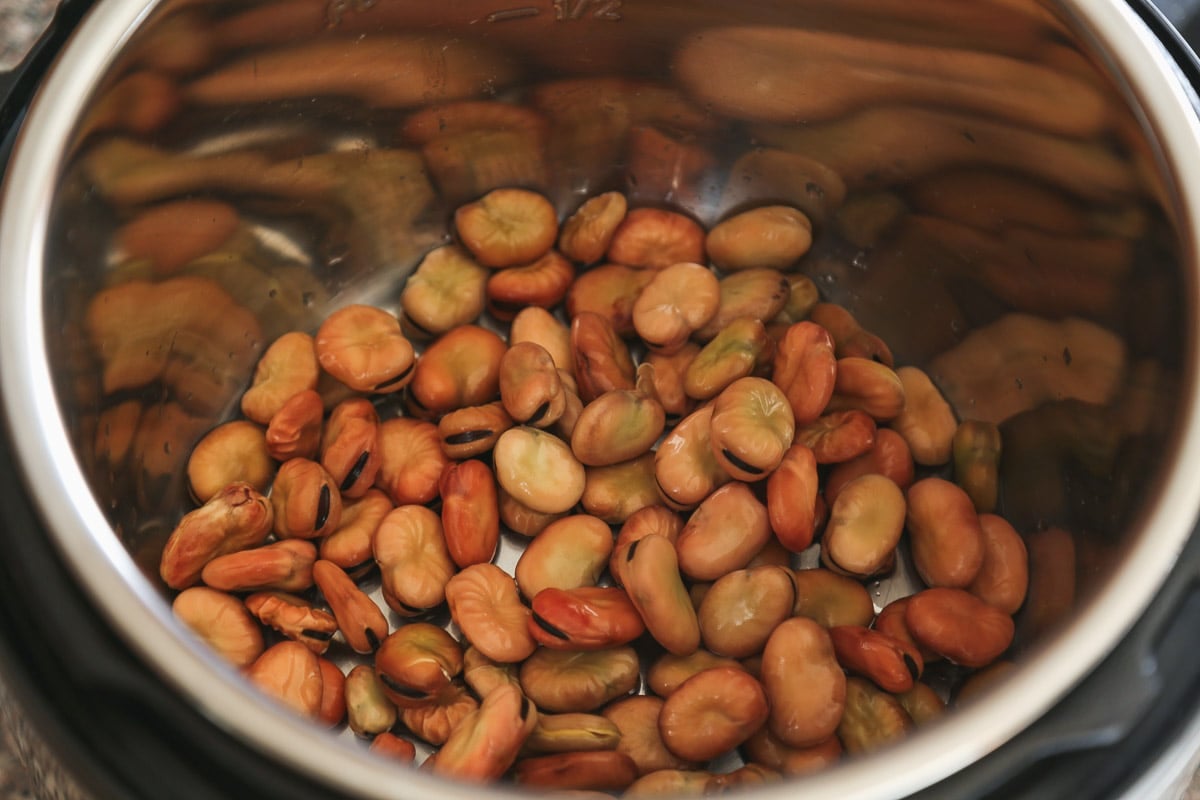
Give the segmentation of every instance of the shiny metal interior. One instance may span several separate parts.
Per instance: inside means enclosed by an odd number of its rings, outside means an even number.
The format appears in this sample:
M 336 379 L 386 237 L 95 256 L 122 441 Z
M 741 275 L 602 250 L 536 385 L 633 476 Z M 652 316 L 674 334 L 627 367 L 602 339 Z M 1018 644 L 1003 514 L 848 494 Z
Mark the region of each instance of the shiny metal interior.
M 176 624 L 156 579 L 157 551 L 189 504 L 182 468 L 192 443 L 217 422 L 232 417 L 260 350 L 286 329 L 312 329 L 330 310 L 355 301 L 396 309 L 399 289 L 424 252 L 447 239 L 452 208 L 500 184 L 542 189 L 565 215 L 597 191 L 623 189 L 633 204 L 680 208 L 707 225 L 754 204 L 788 202 L 810 214 L 816 246 L 797 266 L 892 346 L 898 361 L 928 368 L 963 417 L 991 418 L 1005 430 L 1003 512 L 1023 532 L 1067 530 L 1075 564 L 1063 572 L 1031 545 L 1032 568 L 1067 575 L 1076 585 L 1069 597 L 1032 596 L 1018 617 L 1017 670 L 983 698 L 895 748 L 803 780 L 843 798 L 903 796 L 981 757 L 1039 716 L 1112 648 L 1146 605 L 1191 531 L 1200 494 L 1195 411 L 1196 332 L 1197 126 L 1186 94 L 1141 24 L 1119 0 L 1052 3 L 1017 0 L 794 0 L 787 2 L 556 0 L 503 8 L 480 0 L 280 0 L 271 3 L 101 0 L 48 79 L 10 165 L 0 224 L 0 376 L 20 462 L 63 555 L 119 631 L 190 698 L 252 745 L 355 796 L 393 797 L 398 779 L 411 794 L 476 794 L 373 759 L 353 738 L 307 728 L 260 697 Z M 178 269 L 219 283 L 250 316 L 164 293 L 127 310 L 130 341 L 161 358 L 158 368 L 117 374 L 88 333 L 92 298 L 104 288 L 168 277 L 123 255 L 112 234 L 141 207 L 175 197 L 215 197 L 238 208 L 241 227 L 223 249 Z M 422 146 L 404 139 L 403 124 L 418 108 L 468 98 L 534 107 L 545 125 L 533 132 L 502 127 Z M 879 606 L 913 588 L 904 568 L 873 587 Z M 166 76 L 166 94 L 128 92 L 130 76 Z

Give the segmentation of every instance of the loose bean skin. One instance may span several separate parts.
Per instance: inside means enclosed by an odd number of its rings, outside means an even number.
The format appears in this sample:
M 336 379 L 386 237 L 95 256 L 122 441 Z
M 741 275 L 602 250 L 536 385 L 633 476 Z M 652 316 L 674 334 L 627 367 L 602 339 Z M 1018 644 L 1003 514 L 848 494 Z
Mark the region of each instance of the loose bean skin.
M 767 721 L 769 712 L 766 693 L 759 682 L 743 670 L 719 667 L 700 672 L 685 681 L 665 701 L 659 717 L 659 731 L 664 744 L 671 753 L 687 761 L 705 762 L 741 744 Z
M 791 747 L 804 747 L 816 744 L 830 737 L 837 729 L 846 705 L 846 678 L 837 659 L 827 630 L 811 620 L 797 617 L 784 622 L 775 629 L 765 647 L 762 660 L 762 681 L 770 708 L 769 723 L 772 734 Z
M 299 642 L 317 654 L 325 653 L 338 629 L 336 618 L 330 613 L 297 596 L 277 591 L 251 593 L 245 600 L 245 606 L 259 621 L 288 638 Z
M 983 533 L 973 504 L 967 494 L 955 484 L 940 478 L 930 477 L 916 482 L 906 491 L 907 509 L 906 525 L 910 535 L 914 565 L 927 586 L 961 588 L 969 585 L 981 568 L 984 556 Z

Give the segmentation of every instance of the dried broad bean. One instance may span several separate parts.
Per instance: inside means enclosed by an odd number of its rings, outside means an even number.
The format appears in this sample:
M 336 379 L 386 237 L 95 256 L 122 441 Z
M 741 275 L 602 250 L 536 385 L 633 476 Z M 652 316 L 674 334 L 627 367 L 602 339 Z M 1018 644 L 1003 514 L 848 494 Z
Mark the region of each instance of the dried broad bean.
M 397 318 L 388 312 L 372 306 L 353 304 L 333 312 L 321 325 L 314 339 L 314 348 L 321 367 L 333 377 L 350 388 L 360 392 L 389 393 L 403 389 L 412 378 L 416 357 L 412 345 L 402 332 Z
M 248 420 L 236 420 L 218 426 L 205 435 L 194 447 L 187 461 L 186 471 L 190 493 L 200 503 L 205 503 L 227 485 L 237 482 L 245 482 L 260 492 L 266 492 L 275 474 L 275 468 L 262 427 Z
M 519 662 L 532 654 L 537 645 L 529 630 L 531 610 L 522 603 L 514 579 L 497 566 L 489 563 L 476 563 L 461 570 L 446 583 L 445 593 L 451 616 L 467 640 L 489 658 L 498 662 Z
M 372 599 L 339 567 L 331 562 L 318 560 L 312 566 L 313 578 L 338 622 L 338 626 L 348 644 L 355 652 L 364 654 L 373 652 L 388 634 L 389 626 L 382 612 Z
M 659 730 L 663 743 L 671 753 L 687 761 L 706 762 L 741 744 L 766 722 L 769 712 L 766 692 L 760 682 L 742 669 L 717 667 L 699 672 L 686 680 L 666 699 L 659 715 Z
M 245 598 L 245 606 L 259 621 L 290 639 L 300 642 L 317 654 L 325 653 L 338 629 L 337 620 L 330 612 L 314 606 L 303 598 L 283 592 L 269 591 L 254 593 Z

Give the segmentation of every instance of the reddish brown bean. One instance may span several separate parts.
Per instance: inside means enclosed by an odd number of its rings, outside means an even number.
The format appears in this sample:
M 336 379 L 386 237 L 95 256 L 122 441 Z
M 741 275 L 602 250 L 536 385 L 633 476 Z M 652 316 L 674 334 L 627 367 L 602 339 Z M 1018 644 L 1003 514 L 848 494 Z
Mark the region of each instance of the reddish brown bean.
M 317 560 L 313 565 L 313 578 L 338 622 L 338 626 L 350 647 L 358 653 L 372 653 L 388 634 L 388 622 L 374 601 L 356 585 L 343 570 L 332 562 Z
M 961 588 L 968 586 L 981 569 L 984 556 L 984 539 L 978 516 L 968 495 L 955 484 L 940 478 L 932 477 L 915 482 L 906 492 L 907 509 L 906 526 L 909 533 L 914 565 L 927 586 Z
M 382 422 L 378 429 L 379 444 L 382 460 L 376 478 L 376 486 L 386 492 L 395 505 L 425 504 L 437 497 L 439 480 L 449 460 L 443 450 L 437 426 L 429 422 L 407 417 L 396 417 Z
M 825 740 L 837 730 L 846 704 L 846 678 L 838 661 L 828 632 L 814 621 L 799 616 L 786 621 L 777 627 L 768 640 L 762 656 L 762 679 L 770 709 L 769 724 L 771 733 L 788 745 L 794 747 L 807 747 Z
M 796 441 L 811 447 L 818 464 L 837 464 L 859 457 L 870 451 L 875 442 L 877 423 L 863 411 L 852 409 L 826 414 L 796 431 Z
M 816 528 L 817 502 L 819 495 L 819 478 L 817 470 L 817 462 L 811 449 L 803 444 L 794 444 L 784 454 L 780 463 L 767 479 L 766 488 L 766 504 L 770 526 L 780 544 L 789 551 L 799 553 L 812 544 Z
M 657 270 L 682 262 L 703 262 L 705 258 L 704 245 L 705 233 L 698 223 L 681 214 L 663 209 L 638 208 L 629 210 L 614 232 L 607 253 L 608 260 L 633 267 Z
M 866 453 L 843 463 L 835 465 L 830 471 L 825 483 L 824 494 L 826 502 L 832 504 L 843 487 L 852 480 L 864 474 L 877 473 L 888 477 L 902 489 L 906 489 L 914 482 L 915 466 L 907 444 L 897 433 L 887 428 L 879 428 L 876 432 L 874 443 Z
M 278 537 L 312 539 L 320 537 L 336 530 L 340 522 L 342 507 L 341 495 L 333 478 L 318 462 L 296 457 L 281 465 L 271 490 L 270 497 L 274 512 L 274 532 Z
M 615 647 L 631 642 L 646 630 L 639 612 L 623 589 L 616 587 L 584 586 L 572 589 L 546 588 L 533 597 L 527 625 L 531 636 L 544 647 L 572 650 L 594 650 Z
M 664 744 L 671 753 L 687 761 L 705 762 L 741 744 L 766 722 L 769 714 L 767 695 L 759 681 L 741 669 L 718 667 L 700 672 L 686 680 L 666 699 L 659 717 L 659 731 Z
M 284 591 L 299 592 L 313 586 L 312 567 L 317 558 L 317 547 L 307 540 L 281 540 L 261 547 L 220 556 L 207 563 L 201 573 L 202 582 L 213 588 L 224 591 L 239 592 L 273 589 Z
M 381 393 L 391 393 L 404 388 L 413 377 L 415 354 L 412 345 L 401 331 L 399 320 L 389 312 L 372 306 L 353 304 L 335 311 L 321 324 L 314 339 L 314 348 L 321 367 L 333 377 L 355 391 Z
M 692 579 L 704 581 L 714 580 L 733 570 L 742 568 L 763 548 L 770 536 L 770 527 L 766 508 L 754 495 L 753 491 L 745 483 L 735 482 L 721 487 L 704 500 L 692 514 L 681 531 L 675 545 L 681 571 Z
M 371 488 L 362 497 L 344 503 L 339 527 L 319 542 L 319 556 L 349 570 L 362 564 L 372 557 L 372 538 L 384 518 L 394 507 L 387 495 L 377 488 Z
M 850 672 L 868 678 L 883 690 L 896 694 L 910 690 L 923 671 L 923 663 L 916 649 L 875 630 L 860 626 L 834 626 L 828 630 L 839 662 Z
M 1013 527 L 1003 518 L 994 514 L 983 513 L 978 516 L 983 536 L 984 554 L 982 566 L 972 582 L 967 586 L 967 590 L 985 602 L 1011 615 L 1016 614 L 1024 602 L 1028 586 L 1028 557 L 1025 542 Z
M 378 439 L 379 416 L 371 402 L 361 397 L 340 402 L 332 411 L 322 437 L 319 461 L 334 480 L 343 498 L 357 498 L 363 496 L 373 485 L 382 460 Z
M 439 482 L 439 494 L 442 500 L 441 518 L 446 547 L 455 564 L 460 568 L 491 561 L 495 554 L 499 540 L 499 515 L 497 491 L 492 471 L 482 462 L 473 459 L 447 465 Z
M 834 353 L 834 343 L 828 331 L 813 322 L 801 321 L 789 326 L 775 351 L 772 379 L 783 391 L 792 409 L 797 425 L 806 425 L 817 419 L 826 408 L 834 392 L 838 363 Z
M 270 457 L 281 462 L 296 458 L 317 459 L 324 423 L 324 400 L 316 390 L 304 390 L 290 397 L 270 419 L 265 434 L 265 445 Z
M 226 487 L 199 508 L 185 514 L 166 541 L 160 560 L 159 573 L 164 582 L 172 589 L 183 589 L 197 582 L 204 566 L 214 557 L 259 545 L 270 534 L 273 522 L 272 503 L 247 483 L 234 483 Z
M 506 348 L 504 341 L 495 333 L 476 325 L 463 325 L 448 331 L 428 346 L 417 362 L 412 374 L 408 394 L 408 401 L 420 415 L 435 418 L 456 409 L 488 403 L 497 397 L 499 390 L 499 365 Z
M 1008 614 L 987 604 L 964 590 L 952 588 L 931 588 L 919 592 L 911 598 L 905 613 L 905 622 L 915 640 L 957 664 L 974 668 L 984 667 L 1000 656 L 1011 644 L 1014 632 L 1013 620 Z

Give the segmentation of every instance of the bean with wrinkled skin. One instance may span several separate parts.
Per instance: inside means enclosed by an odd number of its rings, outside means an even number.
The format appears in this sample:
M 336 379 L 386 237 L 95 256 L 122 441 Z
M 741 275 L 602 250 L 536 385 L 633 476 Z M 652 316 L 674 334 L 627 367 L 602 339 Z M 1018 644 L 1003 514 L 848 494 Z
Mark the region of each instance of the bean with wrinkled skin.
M 321 367 L 340 382 L 357 391 L 375 393 L 392 393 L 404 388 L 414 376 L 415 351 L 401 330 L 399 320 L 389 312 L 372 306 L 354 304 L 339 309 L 328 316 L 319 328 L 314 339 L 314 348 Z
M 661 797 L 665 796 L 678 797 L 706 796 L 712 775 L 704 770 L 660 769 L 640 777 L 623 792 L 621 797 Z
M 663 209 L 638 208 L 629 210 L 613 234 L 607 253 L 608 260 L 632 267 L 657 270 L 682 262 L 701 262 L 705 260 L 704 245 L 705 233 L 698 223 L 682 214 Z
M 627 213 L 628 204 L 624 195 L 618 192 L 612 191 L 592 196 L 565 220 L 560 229 L 558 246 L 561 252 L 569 258 L 581 264 L 591 264 L 600 260 L 608 250 L 613 235 Z
M 631 642 L 645 632 L 645 625 L 637 609 L 623 590 L 618 587 L 585 586 L 571 589 L 547 588 L 537 593 L 531 600 L 528 628 L 531 635 L 541 646 L 555 649 L 582 650 L 608 649 Z
M 813 239 L 812 226 L 807 216 L 796 208 L 780 205 L 767 205 L 745 211 L 721 221 L 709 231 L 706 240 L 706 249 L 714 264 L 722 270 L 737 270 L 761 267 L 783 270 L 791 266 L 808 251 Z
M 555 790 L 587 789 L 602 790 L 620 790 L 625 788 L 638 777 L 637 766 L 626 754 L 613 750 L 561 753 L 525 758 L 516 762 L 511 773 L 516 785 Z
M 940 478 L 931 477 L 918 480 L 906 490 L 907 512 L 906 525 L 909 535 L 914 566 L 927 586 L 961 588 L 970 584 L 981 568 L 984 556 L 983 532 L 969 496 L 955 484 Z
M 699 605 L 697 614 L 704 646 L 715 654 L 737 658 L 747 657 L 761 651 L 771 633 L 778 624 L 791 616 L 795 602 L 795 588 L 790 569 L 783 567 L 765 566 L 751 569 L 735 570 L 716 580 Z
M 537 724 L 538 710 L 516 686 L 501 686 L 486 696 L 478 709 L 470 714 L 454 729 L 441 749 L 426 761 L 427 768 L 440 775 L 478 782 L 494 780 L 505 774 L 516 760 L 521 749 Z
M 510 324 L 509 341 L 510 348 L 526 342 L 540 345 L 551 357 L 556 368 L 574 373 L 574 363 L 571 349 L 569 328 L 549 311 L 538 306 L 526 306 L 515 315 Z
M 890 427 L 902 435 L 908 443 L 916 463 L 923 465 L 940 465 L 949 461 L 952 454 L 952 444 L 959 423 L 951 406 L 926 373 L 917 367 L 905 365 L 895 370 L 903 386 L 905 399 L 904 409 L 890 422 Z
M 710 425 L 710 444 L 719 465 L 736 480 L 757 481 L 770 474 L 778 465 L 794 437 L 794 416 L 784 394 L 771 382 L 763 378 L 748 377 L 735 380 L 715 398 Z
M 320 451 L 320 462 L 334 480 L 343 499 L 362 497 L 373 485 L 381 465 L 382 456 L 378 441 L 379 415 L 372 403 L 362 397 L 341 402 L 332 411 L 323 433 Z
M 832 505 L 843 487 L 853 480 L 865 474 L 880 474 L 889 478 L 902 489 L 907 489 L 912 485 L 915 475 L 915 466 L 907 444 L 900 435 L 888 428 L 877 428 L 875 435 L 875 442 L 867 452 L 850 460 L 833 466 L 826 479 L 823 494 L 826 502 Z
M 398 719 L 398 709 L 387 696 L 373 668 L 365 664 L 358 664 L 352 668 L 346 677 L 344 690 L 348 723 L 348 727 L 359 737 L 369 738 L 389 730 L 395 725 Z
M 524 753 L 539 754 L 617 749 L 622 738 L 622 731 L 606 717 L 595 714 L 576 712 L 559 714 L 539 714 L 538 724 L 525 743 Z
M 757 763 L 778 771 L 785 776 L 798 776 L 811 774 L 833 765 L 841 759 L 843 752 L 840 740 L 835 736 L 813 745 L 801 748 L 793 748 L 783 743 L 771 734 L 768 726 L 763 726 L 743 744 L 742 750 L 750 763 Z
M 774 353 L 774 342 L 768 335 L 762 321 L 749 317 L 738 317 L 721 328 L 688 363 L 683 379 L 683 387 L 687 396 L 695 400 L 710 400 L 736 380 L 752 375 L 770 364 Z
M 534 510 L 515 499 L 501 487 L 498 491 L 498 503 L 501 521 L 509 530 L 520 535 L 531 538 L 535 537 L 553 522 L 567 516 L 567 512 L 549 514 Z
M 999 489 L 999 471 L 1002 449 L 1000 430 L 995 424 L 977 420 L 965 420 L 957 426 L 952 442 L 953 473 L 955 482 L 965 490 L 979 513 L 993 512 L 996 508 Z
M 644 355 L 643 362 L 653 366 L 654 392 L 665 412 L 668 423 L 672 423 L 690 413 L 697 404 L 694 398 L 688 395 L 685 386 L 686 375 L 691 362 L 700 352 L 700 346 L 693 342 L 688 342 L 679 350 L 671 355 L 649 352 Z
M 197 582 L 205 564 L 217 556 L 256 546 L 263 542 L 272 530 L 274 513 L 271 502 L 248 484 L 236 482 L 227 486 L 200 507 L 184 515 L 169 536 L 160 559 L 159 573 L 164 582 L 172 589 L 183 589 Z
M 499 188 L 489 192 L 479 199 L 458 207 L 455 212 L 454 221 L 459 238 L 480 264 L 494 268 L 508 267 L 530 263 L 541 257 L 552 247 L 558 236 L 558 220 L 553 205 L 541 194 L 526 189 L 512 188 Z
M 549 433 L 527 426 L 519 426 L 510 429 L 501 435 L 494 448 L 493 459 L 497 481 L 500 487 L 520 503 L 536 511 L 547 514 L 561 513 L 573 508 L 583 494 L 586 480 L 585 470 L 566 443 Z
M 574 315 L 570 329 L 572 353 L 579 397 L 585 405 L 606 392 L 617 389 L 634 389 L 636 384 L 635 367 L 628 346 L 620 337 L 608 318 L 590 311 L 582 311 Z
M 904 386 L 896 372 L 885 364 L 862 357 L 844 357 L 838 359 L 833 393 L 826 407 L 827 411 L 858 409 L 867 413 L 878 422 L 890 421 L 900 415 L 905 406 Z
M 929 588 L 912 596 L 905 612 L 905 622 L 915 640 L 955 663 L 965 667 L 978 668 L 986 666 L 998 658 L 1011 644 L 1014 633 L 1013 619 L 1007 614 L 987 604 L 964 590 L 953 588 Z
M 1006 519 L 994 514 L 982 513 L 978 517 L 983 537 L 984 556 L 980 570 L 966 589 L 985 602 L 1011 615 L 1016 614 L 1024 602 L 1028 586 L 1028 555 L 1024 540 Z
M 607 466 L 634 459 L 648 452 L 661 435 L 665 425 L 665 411 L 654 394 L 653 379 L 653 367 L 644 364 L 638 368 L 636 384 L 634 390 L 620 389 L 609 390 L 585 405 L 573 428 L 570 440 L 571 450 L 582 464 L 593 467 Z
M 445 587 L 457 570 L 446 545 L 440 517 L 427 507 L 409 504 L 397 507 L 386 514 L 378 526 L 372 541 L 372 552 L 381 574 L 383 599 L 393 611 L 405 617 L 418 616 L 445 601 Z
M 374 736 L 368 748 L 370 752 L 378 754 L 401 763 L 410 764 L 415 761 L 416 753 L 415 745 L 410 741 L 385 730 Z
M 215 427 L 194 446 L 187 461 L 186 472 L 190 493 L 198 503 L 205 503 L 227 485 L 237 482 L 247 483 L 260 492 L 265 492 L 274 476 L 275 467 L 268 449 L 264 430 L 258 425 L 248 420 L 235 420 Z
M 681 576 L 676 548 L 669 540 L 657 534 L 650 534 L 625 546 L 621 551 L 621 580 L 633 603 L 641 615 L 651 636 L 669 652 L 678 655 L 686 655 L 696 650 L 700 643 L 699 623 Z
M 497 492 L 493 473 L 483 462 L 473 459 L 449 464 L 439 480 L 439 494 L 442 501 L 441 517 L 445 544 L 452 559 L 459 568 L 491 561 L 498 546 L 500 525 Z
M 287 637 L 304 645 L 318 655 L 325 653 L 338 629 L 337 619 L 330 612 L 314 606 L 302 598 L 285 592 L 268 591 L 254 593 L 245 598 L 245 606 L 260 622 Z
M 469 645 L 463 653 L 463 679 L 476 695 L 481 698 L 485 697 L 498 687 L 504 685 L 520 686 L 517 665 L 497 662 L 487 657 L 473 645 Z
M 322 695 L 318 710 L 315 718 L 317 722 L 328 728 L 335 728 L 341 724 L 346 715 L 345 690 L 345 676 L 338 665 L 328 658 L 318 656 L 318 663 L 322 676 Z
M 318 656 L 303 645 L 293 641 L 284 641 L 271 646 L 246 668 L 245 673 L 248 679 L 269 695 L 303 716 L 315 718 L 319 712 L 322 698 L 323 678 Z
M 606 650 L 592 651 L 573 651 L 539 648 L 519 666 L 520 685 L 526 694 L 540 709 L 556 713 L 579 712 L 592 712 L 610 701 L 627 694 L 636 689 L 639 679 L 639 661 L 636 651 L 629 645 Z
M 828 413 L 807 425 L 797 428 L 795 440 L 811 448 L 818 464 L 835 464 L 845 462 L 865 454 L 874 446 L 877 428 L 874 419 L 861 410 L 852 409 Z
M 530 609 L 522 603 L 514 579 L 497 566 L 489 563 L 478 563 L 467 567 L 452 577 L 446 585 L 445 593 L 451 616 L 465 637 L 486 656 L 498 662 L 516 662 L 527 658 L 535 649 L 537 644 L 529 632 Z
M 846 707 L 838 731 L 838 736 L 848 754 L 859 754 L 871 752 L 907 736 L 914 726 L 913 722 L 897 699 L 864 679 L 852 677 L 846 680 Z
M 199 636 L 220 655 L 236 667 L 245 667 L 253 663 L 264 651 L 264 643 L 262 631 L 241 600 L 223 591 L 203 586 L 192 586 L 179 593 L 172 602 L 173 615 Z
M 378 431 L 379 450 L 382 457 L 374 485 L 386 492 L 396 506 L 428 503 L 437 497 L 438 483 L 449 459 L 443 451 L 437 426 L 430 422 L 406 417 L 396 417 L 381 422 Z
M 882 475 L 868 474 L 849 482 L 833 502 L 822 540 L 821 559 L 825 567 L 860 578 L 867 578 L 889 571 L 894 564 L 896 550 L 905 526 L 905 495 L 894 482 Z
M 846 705 L 846 678 L 836 658 L 831 638 L 825 629 L 810 619 L 795 617 L 780 624 L 768 640 L 762 655 L 762 681 L 770 708 L 769 724 L 772 734 L 791 747 L 804 747 L 817 744 L 836 732 Z
M 936 691 L 927 684 L 917 681 L 909 691 L 896 694 L 896 698 L 918 728 L 940 718 L 945 712 L 946 706 Z
M 788 325 L 808 318 L 811 312 L 820 300 L 819 291 L 814 281 L 805 274 L 798 272 L 786 272 L 785 276 L 789 284 L 789 293 L 784 307 L 774 322 Z
M 260 547 L 219 556 L 206 564 L 201 573 L 201 580 L 212 588 L 228 592 L 242 592 L 272 589 L 298 593 L 313 586 L 312 565 L 317 559 L 317 547 L 307 540 L 280 540 Z
M 797 590 L 794 614 L 811 619 L 828 628 L 838 625 L 869 625 L 874 615 L 874 609 L 869 592 L 861 583 L 853 579 L 822 568 L 794 570 L 793 575 Z
M 835 354 L 834 343 L 828 331 L 811 321 L 800 321 L 788 326 L 774 353 L 772 379 L 783 391 L 792 409 L 796 424 L 803 426 L 815 421 L 826 409 L 836 386 L 838 361 Z
M 558 370 L 551 355 L 541 345 L 531 342 L 522 342 L 510 345 L 500 360 L 499 381 L 500 398 L 505 410 L 516 423 L 543 428 L 551 427 L 565 411 L 566 396 Z
M 790 284 L 782 273 L 774 269 L 754 267 L 726 275 L 720 279 L 720 298 L 717 312 L 709 322 L 695 333 L 695 337 L 702 342 L 710 341 L 735 320 L 743 318 L 753 319 L 765 325 L 776 317 L 783 309 L 789 296 Z
M 515 424 L 500 401 L 495 401 L 481 406 L 470 406 L 449 412 L 439 419 L 437 426 L 443 452 L 448 459 L 460 460 L 480 456 L 491 450 L 501 434 Z
M 568 317 L 572 320 L 585 313 L 594 313 L 604 318 L 618 337 L 631 337 L 636 334 L 632 319 L 634 303 L 642 290 L 654 277 L 654 271 L 636 269 L 620 264 L 604 264 L 588 270 L 579 275 L 568 291 L 565 302 Z
M 333 478 L 318 462 L 298 458 L 289 460 L 280 466 L 270 493 L 270 498 L 274 513 L 274 532 L 278 537 L 312 539 L 320 537 L 336 529 L 340 522 L 342 504 L 341 495 Z
M 633 307 L 633 322 L 635 330 L 650 350 L 670 355 L 681 349 L 691 336 L 710 321 L 717 312 L 720 298 L 719 280 L 712 271 L 698 263 L 682 261 L 660 269 L 638 295 Z
M 480 405 L 494 400 L 499 392 L 499 363 L 507 348 L 500 336 L 485 328 L 472 324 L 454 328 L 433 341 L 424 351 L 413 370 L 406 399 L 419 415 L 433 418 L 462 407 Z
M 530 264 L 509 267 L 493 272 L 486 285 L 488 311 L 498 320 L 511 321 L 522 308 L 529 307 L 553 308 L 563 299 L 575 276 L 575 266 L 557 251 L 551 250 Z
M 620 567 L 623 561 L 622 553 L 626 546 L 652 533 L 660 535 L 673 544 L 677 541 L 678 535 L 684 524 L 683 518 L 675 512 L 663 506 L 654 505 L 644 507 L 630 514 L 622 524 L 613 545 L 612 553 L 608 561 L 609 571 L 615 582 L 621 585 Z
M 372 542 L 374 534 L 384 518 L 394 507 L 392 502 L 384 492 L 376 488 L 371 488 L 359 498 L 344 502 L 339 527 L 319 541 L 319 553 L 321 558 L 328 560 L 349 571 L 367 562 L 372 556 Z
M 848 310 L 836 304 L 819 302 L 810 311 L 808 319 L 829 331 L 835 343 L 835 350 L 838 358 L 851 357 L 860 357 L 876 361 L 889 367 L 894 366 L 894 360 L 891 350 L 881 338 L 866 330 Z
M 614 544 L 610 527 L 601 520 L 588 514 L 569 515 L 553 522 L 528 544 L 518 559 L 514 569 L 514 577 L 523 596 L 530 600 L 546 588 L 570 589 L 596 585 L 610 559 Z
M 770 526 L 779 543 L 789 551 L 799 553 L 811 545 L 816 531 L 819 478 L 816 460 L 811 449 L 803 444 L 794 444 L 785 451 L 779 464 L 766 480 L 766 504 Z
M 464 248 L 457 245 L 443 245 L 425 254 L 415 270 L 408 278 L 400 295 L 400 304 L 403 315 L 400 323 L 421 338 L 434 338 L 460 325 L 472 323 L 481 315 L 485 307 L 488 270 L 475 262 Z
M 317 358 L 313 336 L 300 331 L 292 331 L 283 334 L 268 346 L 260 358 L 250 387 L 243 393 L 240 403 L 241 411 L 248 419 L 265 426 L 289 398 L 302 391 L 316 389 L 320 368 Z
M 664 702 L 663 698 L 646 695 L 634 695 L 616 701 L 605 707 L 602 713 L 618 729 L 619 739 L 616 749 L 631 758 L 636 765 L 639 776 L 661 769 L 684 769 L 695 765 L 671 753 L 666 747 L 659 731 L 658 722 Z
M 680 570 L 693 580 L 712 581 L 733 570 L 743 568 L 766 543 L 771 533 L 766 507 L 757 499 L 748 484 L 733 482 L 721 487 L 704 500 L 688 519 L 680 533 L 675 545 Z
M 839 662 L 850 672 L 867 678 L 885 691 L 896 694 L 910 690 L 923 671 L 923 662 L 915 647 L 909 646 L 882 633 L 862 626 L 835 626 L 828 629 Z
M 318 455 L 323 431 L 325 410 L 323 398 L 316 390 L 303 390 L 290 397 L 270 419 L 264 435 L 265 445 L 270 457 L 282 462 L 295 458 L 316 459 Z
M 463 671 L 463 654 L 460 644 L 444 629 L 428 623 L 412 622 L 400 627 L 385 638 L 375 653 L 374 667 L 384 693 L 400 709 L 417 707 L 429 704 L 452 686 L 453 680 Z
M 444 744 L 455 727 L 464 720 L 479 707 L 479 703 L 463 684 L 455 681 L 444 691 L 438 694 L 433 702 L 415 707 L 400 709 L 400 719 L 406 729 L 425 742 L 437 746 Z
M 357 653 L 364 654 L 373 652 L 388 634 L 388 623 L 382 612 L 372 599 L 358 587 L 341 568 L 331 562 L 318 560 L 312 566 L 313 578 L 338 622 L 338 627 L 349 646 Z
M 671 753 L 687 761 L 706 762 L 739 745 L 767 721 L 769 712 L 766 693 L 762 685 L 744 670 L 725 667 L 717 667 L 700 672 L 683 682 L 665 701 L 659 717 L 659 730 L 664 744 Z

